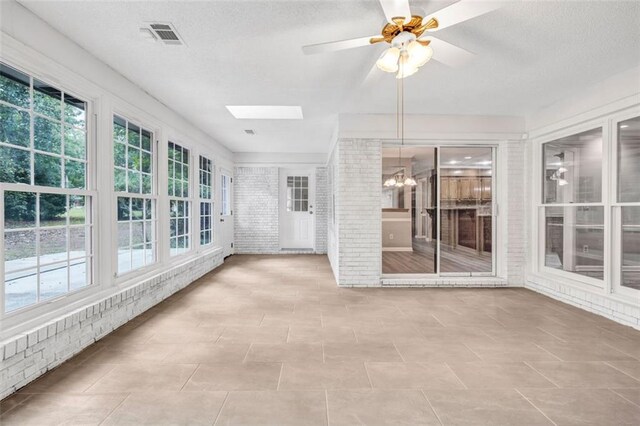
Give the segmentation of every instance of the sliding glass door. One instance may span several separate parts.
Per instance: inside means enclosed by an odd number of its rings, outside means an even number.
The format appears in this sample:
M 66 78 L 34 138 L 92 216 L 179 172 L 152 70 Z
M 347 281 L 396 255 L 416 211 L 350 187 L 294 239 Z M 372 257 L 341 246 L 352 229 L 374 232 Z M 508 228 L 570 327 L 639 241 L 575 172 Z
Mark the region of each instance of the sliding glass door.
M 440 153 L 440 273 L 463 275 L 484 275 L 493 273 L 493 258 L 492 253 L 494 228 L 493 211 L 493 149 L 489 147 L 442 147 Z
M 494 201 L 494 149 L 490 147 L 411 147 L 391 147 L 383 149 L 382 169 L 382 269 L 384 274 L 432 274 L 464 276 L 493 275 L 494 271 L 493 247 L 495 238 Z

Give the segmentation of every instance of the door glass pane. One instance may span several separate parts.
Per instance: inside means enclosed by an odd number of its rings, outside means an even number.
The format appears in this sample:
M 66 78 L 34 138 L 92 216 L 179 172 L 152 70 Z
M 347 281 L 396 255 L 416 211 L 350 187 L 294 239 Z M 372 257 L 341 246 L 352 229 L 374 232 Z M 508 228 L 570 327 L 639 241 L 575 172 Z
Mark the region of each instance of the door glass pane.
M 619 123 L 618 128 L 618 202 L 640 202 L 640 116 L 632 119 Z
M 591 206 L 569 206 L 565 207 L 545 207 L 545 266 L 603 280 L 604 250 L 604 208 Z
M 457 273 L 492 272 L 493 221 L 492 200 L 492 181 L 493 177 L 492 148 L 441 148 L 440 159 L 440 182 L 441 186 L 440 205 L 440 236 L 441 240 L 440 273 Z
M 437 272 L 436 261 L 437 239 L 437 184 L 436 149 L 432 147 L 404 147 L 400 155 L 397 147 L 383 149 L 382 160 L 381 199 L 382 211 L 382 272 L 388 274 L 432 274 Z
M 640 206 L 631 206 L 629 207 L 622 207 L 622 265 L 621 284 L 625 287 L 640 290 Z
M 602 201 L 602 128 L 592 130 L 543 144 L 544 167 L 543 171 L 544 203 L 589 203 Z

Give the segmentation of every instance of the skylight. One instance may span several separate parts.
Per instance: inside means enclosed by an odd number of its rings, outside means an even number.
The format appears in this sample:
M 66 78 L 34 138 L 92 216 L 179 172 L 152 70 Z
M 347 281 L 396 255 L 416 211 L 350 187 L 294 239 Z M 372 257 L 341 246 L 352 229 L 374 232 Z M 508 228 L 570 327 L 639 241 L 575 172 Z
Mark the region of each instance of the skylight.
M 245 106 L 225 106 L 236 119 L 303 119 L 302 110 L 300 106 L 284 106 L 262 105 L 249 105 Z

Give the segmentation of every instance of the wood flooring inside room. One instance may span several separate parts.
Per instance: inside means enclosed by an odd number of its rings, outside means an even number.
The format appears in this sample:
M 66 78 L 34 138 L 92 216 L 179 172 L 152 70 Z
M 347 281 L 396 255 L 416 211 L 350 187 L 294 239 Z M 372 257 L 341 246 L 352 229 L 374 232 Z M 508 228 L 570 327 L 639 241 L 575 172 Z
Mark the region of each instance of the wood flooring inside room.
M 232 256 L 225 264 L 0 403 L 0 425 L 96 424 L 321 425 L 387 424 L 434 425 L 484 424 L 517 425 L 557 424 L 637 425 L 640 418 L 640 332 L 524 289 L 354 289 L 337 287 L 326 257 L 309 255 Z

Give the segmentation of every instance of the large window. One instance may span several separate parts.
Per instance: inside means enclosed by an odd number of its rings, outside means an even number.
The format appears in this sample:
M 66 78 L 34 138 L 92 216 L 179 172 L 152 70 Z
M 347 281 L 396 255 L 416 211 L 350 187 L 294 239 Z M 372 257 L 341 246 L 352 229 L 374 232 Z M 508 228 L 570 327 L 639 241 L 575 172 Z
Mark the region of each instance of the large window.
M 602 128 L 592 130 L 549 142 L 543 144 L 543 210 L 545 234 L 544 266 L 602 280 L 604 275 L 604 267 L 605 251 L 604 247 L 605 225 L 603 197 L 602 164 L 603 147 Z
M 153 175 L 154 169 L 154 152 L 153 133 L 119 116 L 114 116 L 113 124 L 114 170 L 114 189 L 116 193 L 117 223 L 117 272 L 122 274 L 156 262 L 156 235 L 157 223 L 155 211 L 156 200 Z
M 86 287 L 92 283 L 92 239 L 93 229 L 91 210 L 92 193 L 87 190 L 87 143 L 86 102 L 8 66 L 0 63 L 0 192 L 4 203 L 3 218 L 4 312 L 10 312 L 67 294 L 72 291 Z
M 213 222 L 212 218 L 213 206 L 213 170 L 212 161 L 206 157 L 200 156 L 199 159 L 199 181 L 200 215 L 200 245 L 204 246 L 212 244 L 213 239 Z
M 191 204 L 189 198 L 190 154 L 189 150 L 173 142 L 169 142 L 168 147 L 168 187 L 170 214 L 170 255 L 173 256 L 186 252 L 191 248 L 190 233 Z
M 640 290 L 640 116 L 619 122 L 617 133 L 617 163 L 618 167 L 617 176 L 617 200 L 619 211 L 618 229 L 619 235 L 619 246 L 621 251 L 620 262 L 620 283 L 622 287 Z

